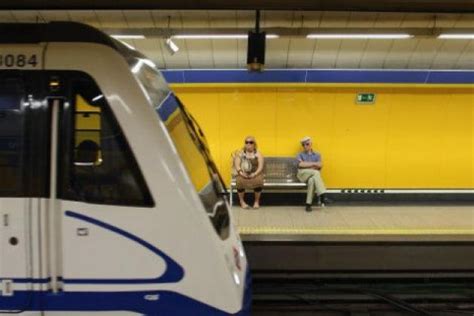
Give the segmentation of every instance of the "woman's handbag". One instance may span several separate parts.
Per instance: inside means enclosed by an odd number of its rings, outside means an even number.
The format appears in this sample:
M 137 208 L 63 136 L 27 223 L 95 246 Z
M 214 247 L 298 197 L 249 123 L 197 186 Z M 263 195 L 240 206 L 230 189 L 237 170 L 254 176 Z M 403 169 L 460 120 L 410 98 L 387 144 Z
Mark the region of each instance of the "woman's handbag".
M 252 169 L 252 162 L 251 160 L 247 158 L 245 154 L 241 155 L 241 164 L 240 166 L 243 172 L 247 173 L 251 173 Z

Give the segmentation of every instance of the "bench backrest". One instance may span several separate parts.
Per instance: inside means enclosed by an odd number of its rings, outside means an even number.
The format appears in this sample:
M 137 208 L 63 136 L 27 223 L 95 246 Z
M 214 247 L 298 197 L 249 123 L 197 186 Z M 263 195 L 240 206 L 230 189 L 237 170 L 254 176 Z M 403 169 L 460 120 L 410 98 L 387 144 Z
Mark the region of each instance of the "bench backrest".
M 265 157 L 264 173 L 266 182 L 282 183 L 290 183 L 299 182 L 296 177 L 297 169 L 297 160 L 293 157 Z

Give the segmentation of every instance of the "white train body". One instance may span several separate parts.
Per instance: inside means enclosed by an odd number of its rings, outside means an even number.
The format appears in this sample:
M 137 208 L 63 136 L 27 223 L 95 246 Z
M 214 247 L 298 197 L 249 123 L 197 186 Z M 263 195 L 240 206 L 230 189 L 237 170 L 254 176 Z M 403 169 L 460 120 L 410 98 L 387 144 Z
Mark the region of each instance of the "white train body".
M 151 61 L 86 26 L 66 23 L 51 23 L 40 27 L 40 31 L 13 37 L 17 30 L 33 30 L 35 26 L 0 26 L 0 173 L 0 314 L 21 313 L 28 315 L 134 315 L 246 315 L 250 300 L 247 261 L 227 203 L 222 194 L 224 190 L 199 128 L 169 89 Z M 49 32 L 62 29 L 71 33 L 71 41 Z

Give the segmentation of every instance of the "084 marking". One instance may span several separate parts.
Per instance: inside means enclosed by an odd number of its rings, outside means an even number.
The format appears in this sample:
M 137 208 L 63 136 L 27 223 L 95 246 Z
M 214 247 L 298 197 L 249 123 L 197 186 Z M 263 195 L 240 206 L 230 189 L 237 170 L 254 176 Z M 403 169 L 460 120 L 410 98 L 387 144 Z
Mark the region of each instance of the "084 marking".
M 38 59 L 37 54 L 25 55 L 27 54 L 0 54 L 0 67 L 7 68 L 30 68 L 28 67 L 36 68 L 38 65 Z

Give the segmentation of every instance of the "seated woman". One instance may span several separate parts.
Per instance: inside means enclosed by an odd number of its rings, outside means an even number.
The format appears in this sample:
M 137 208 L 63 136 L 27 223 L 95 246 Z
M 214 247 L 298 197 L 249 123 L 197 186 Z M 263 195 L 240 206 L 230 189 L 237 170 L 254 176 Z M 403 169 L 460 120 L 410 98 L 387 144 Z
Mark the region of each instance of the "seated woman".
M 254 136 L 249 136 L 245 138 L 245 143 L 243 149 L 235 156 L 234 163 L 235 170 L 237 171 L 236 184 L 240 205 L 244 209 L 249 209 L 249 205 L 244 201 L 245 189 L 253 190 L 255 195 L 255 199 L 253 207 L 254 209 L 258 209 L 260 204 L 260 198 L 263 186 L 263 169 L 264 159 L 260 152 L 257 151 L 257 145 Z

